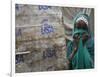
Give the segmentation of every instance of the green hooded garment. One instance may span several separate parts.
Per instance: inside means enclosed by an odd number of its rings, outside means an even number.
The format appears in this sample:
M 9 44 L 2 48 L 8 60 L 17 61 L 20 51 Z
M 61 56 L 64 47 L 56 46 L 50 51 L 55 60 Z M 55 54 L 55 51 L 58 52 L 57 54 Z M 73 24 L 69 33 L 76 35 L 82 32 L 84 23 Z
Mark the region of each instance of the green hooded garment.
M 74 26 L 73 35 L 73 36 L 77 34 L 78 32 L 80 35 L 79 34 L 80 38 L 81 39 L 79 39 L 77 51 L 71 61 L 70 65 L 70 69 L 87 69 L 95 67 L 94 66 L 94 41 L 92 35 L 91 38 L 88 39 L 85 43 L 86 44 L 83 44 L 82 37 L 82 33 L 84 32 L 89 35 L 91 35 L 89 31 L 81 29 L 79 29 Z M 74 41 L 70 41 L 67 46 L 67 57 L 68 59 L 73 50 L 75 46 L 76 45 L 72 42 Z M 78 20 L 83 20 L 88 24 L 87 20 L 88 22 L 88 16 L 84 14 L 80 14 L 78 15 L 77 15 L 74 21 L 74 25 L 77 21 Z

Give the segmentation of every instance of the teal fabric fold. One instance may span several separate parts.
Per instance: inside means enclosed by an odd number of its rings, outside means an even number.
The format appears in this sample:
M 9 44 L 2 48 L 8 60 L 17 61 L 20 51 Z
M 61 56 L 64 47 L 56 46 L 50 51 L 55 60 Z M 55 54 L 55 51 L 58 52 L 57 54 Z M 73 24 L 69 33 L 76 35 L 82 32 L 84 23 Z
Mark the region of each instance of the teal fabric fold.
M 74 57 L 72 61 L 72 68 L 77 69 L 81 69 L 92 68 L 93 67 L 93 63 L 90 55 L 87 48 L 85 47 L 87 46 L 83 46 L 82 39 L 80 39 L 77 52 Z
M 70 63 L 70 69 L 87 69 L 95 67 L 94 66 L 94 40 L 92 40 L 91 41 L 92 35 L 91 38 L 90 38 L 86 41 L 83 43 L 82 37 L 83 39 L 82 34 L 85 33 L 88 35 L 91 35 L 89 31 L 81 29 L 79 29 L 76 27 L 74 26 L 76 25 L 74 25 L 76 21 L 77 18 L 83 16 L 88 20 L 88 16 L 84 14 L 80 14 L 76 16 L 74 20 L 74 24 L 73 23 L 74 27 L 73 31 L 72 36 L 74 36 L 78 34 L 79 38 L 80 36 L 78 44 L 76 44 L 74 45 L 74 41 L 70 41 L 67 45 L 67 58 L 69 58 L 71 53 L 73 52 L 74 47 L 77 47 L 75 45 L 78 45 L 78 48 L 75 54 L 74 53 L 74 57 L 72 59 Z

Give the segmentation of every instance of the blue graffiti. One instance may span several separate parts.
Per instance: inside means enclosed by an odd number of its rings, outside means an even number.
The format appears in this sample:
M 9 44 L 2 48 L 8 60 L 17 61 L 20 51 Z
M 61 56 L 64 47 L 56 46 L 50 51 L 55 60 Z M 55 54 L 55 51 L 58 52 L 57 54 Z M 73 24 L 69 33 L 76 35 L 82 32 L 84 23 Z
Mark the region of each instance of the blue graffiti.
M 43 52 L 43 59 L 54 57 L 56 58 L 57 56 L 56 57 L 56 53 L 55 49 L 49 48 L 47 48 L 46 51 Z
M 24 62 L 23 55 L 16 55 L 16 64 L 21 63 L 19 62 Z
M 44 10 L 51 9 L 51 6 L 41 5 L 39 6 L 39 10 Z
M 20 29 L 16 30 L 16 36 L 21 36 L 22 34 L 22 30 L 19 28 Z
M 16 10 L 19 10 L 19 5 L 17 3 L 15 6 Z
M 54 30 L 53 26 L 46 23 L 42 25 L 41 29 L 41 33 L 44 34 L 48 34 L 52 32 L 54 32 Z

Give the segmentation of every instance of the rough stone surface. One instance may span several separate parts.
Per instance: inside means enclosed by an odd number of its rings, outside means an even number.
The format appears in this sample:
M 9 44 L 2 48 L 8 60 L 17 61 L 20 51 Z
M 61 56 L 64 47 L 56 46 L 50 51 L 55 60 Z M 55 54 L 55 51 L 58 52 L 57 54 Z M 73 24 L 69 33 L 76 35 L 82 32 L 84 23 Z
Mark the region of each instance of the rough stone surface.
M 44 6 L 46 7 L 41 6 L 23 5 L 17 5 L 16 14 L 16 52 L 30 51 L 30 53 L 21 55 L 24 60 L 22 62 L 16 63 L 16 71 L 17 73 L 28 72 L 46 71 L 62 70 L 67 69 L 68 65 L 66 63 L 66 50 L 62 47 L 65 46 L 64 29 L 62 25 L 62 15 L 61 8 L 59 7 L 51 7 Z

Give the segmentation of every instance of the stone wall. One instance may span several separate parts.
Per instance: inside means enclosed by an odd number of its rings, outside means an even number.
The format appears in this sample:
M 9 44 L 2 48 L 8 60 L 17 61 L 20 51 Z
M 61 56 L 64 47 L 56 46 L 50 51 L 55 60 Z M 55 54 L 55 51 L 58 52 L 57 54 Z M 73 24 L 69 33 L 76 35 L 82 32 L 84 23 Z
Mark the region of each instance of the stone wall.
M 16 5 L 16 39 L 16 56 L 19 55 L 18 52 L 25 52 L 30 51 L 30 53 L 26 54 L 20 54 L 23 59 L 21 62 L 20 59 L 17 59 L 16 60 L 16 71 L 17 73 L 26 72 L 46 71 L 62 70 L 67 69 L 68 69 L 68 65 L 66 63 L 66 50 L 67 49 L 63 48 L 66 44 L 64 36 L 65 35 L 63 26 L 62 25 L 62 12 L 60 7 L 45 6 L 41 6 L 25 5 Z M 18 63 L 18 60 L 20 61 Z

